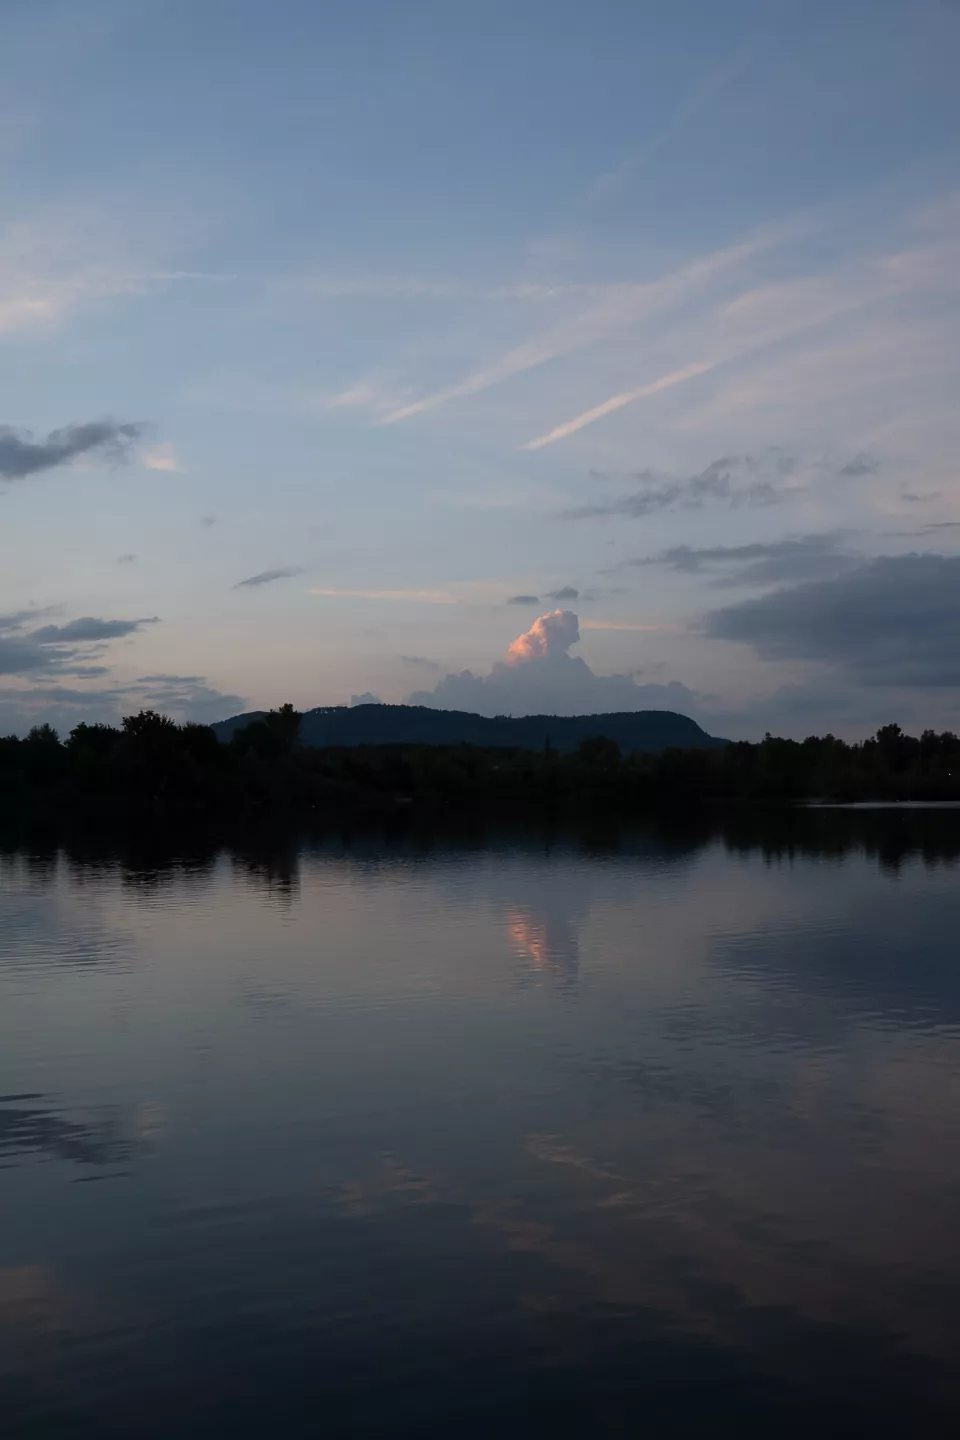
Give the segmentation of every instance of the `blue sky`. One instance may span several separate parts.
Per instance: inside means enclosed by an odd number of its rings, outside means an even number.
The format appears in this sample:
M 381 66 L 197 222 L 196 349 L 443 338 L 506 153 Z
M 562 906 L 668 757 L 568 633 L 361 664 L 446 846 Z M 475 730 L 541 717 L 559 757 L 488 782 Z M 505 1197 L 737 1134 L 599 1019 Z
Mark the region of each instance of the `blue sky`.
M 0 584 L 0 729 L 116 714 L 148 703 L 204 720 L 289 699 L 304 707 L 362 694 L 500 709 L 672 706 L 734 734 L 861 732 L 887 720 L 960 726 L 960 487 L 956 462 L 960 437 L 960 6 L 947 0 L 631 0 L 333 4 L 258 0 L 7 0 L 0 10 L 0 487 L 5 551 Z M 577 614 L 578 628 L 534 624 L 555 608 Z M 530 627 L 545 646 L 507 650 Z M 78 431 L 105 420 L 134 430 Z

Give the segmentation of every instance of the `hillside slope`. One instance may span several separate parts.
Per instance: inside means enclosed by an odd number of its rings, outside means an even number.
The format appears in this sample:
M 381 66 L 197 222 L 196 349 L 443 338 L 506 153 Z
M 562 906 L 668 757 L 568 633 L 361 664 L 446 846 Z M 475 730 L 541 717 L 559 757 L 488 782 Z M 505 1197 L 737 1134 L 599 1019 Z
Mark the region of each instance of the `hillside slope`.
M 548 741 L 558 751 L 573 751 L 585 737 L 602 735 L 617 742 L 622 750 L 655 753 L 667 748 L 714 748 L 727 743 L 710 736 L 689 717 L 670 711 L 619 712 L 571 717 L 535 716 L 490 718 L 465 712 L 440 710 L 418 706 L 369 704 L 352 707 L 320 707 L 303 713 L 299 739 L 309 747 L 409 744 L 440 745 L 469 744 L 484 747 L 541 750 Z M 215 724 L 212 728 L 222 741 L 228 741 L 235 731 L 262 717 L 264 712 L 249 712 Z

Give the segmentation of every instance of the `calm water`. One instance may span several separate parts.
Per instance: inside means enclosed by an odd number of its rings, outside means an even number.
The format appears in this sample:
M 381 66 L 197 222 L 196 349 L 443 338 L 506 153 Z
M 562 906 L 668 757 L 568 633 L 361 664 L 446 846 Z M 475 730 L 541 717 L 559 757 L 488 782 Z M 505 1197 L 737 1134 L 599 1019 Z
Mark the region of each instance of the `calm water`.
M 321 841 L 170 856 L 34 846 L 0 852 L 0 1430 L 12 1436 L 610 1436 L 948 1434 L 960 1412 L 960 817 L 821 817 L 802 835 L 657 834 L 447 843 Z

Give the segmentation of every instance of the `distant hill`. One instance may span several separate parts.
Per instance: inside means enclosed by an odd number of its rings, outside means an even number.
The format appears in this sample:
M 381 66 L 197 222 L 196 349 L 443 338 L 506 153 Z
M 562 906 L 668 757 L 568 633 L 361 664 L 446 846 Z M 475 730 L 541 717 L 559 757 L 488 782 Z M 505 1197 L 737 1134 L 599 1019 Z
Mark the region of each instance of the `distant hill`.
M 465 712 L 440 710 L 422 706 L 366 704 L 352 707 L 320 707 L 303 713 L 300 732 L 300 742 L 309 747 L 342 747 L 403 744 L 448 745 L 467 744 L 490 748 L 543 749 L 547 741 L 558 751 L 572 751 L 587 737 L 601 735 L 617 742 L 622 751 L 658 752 L 667 748 L 717 748 L 727 742 L 710 736 L 689 717 L 670 711 L 619 712 L 571 717 L 537 716 L 490 718 Z M 229 741 L 235 731 L 263 717 L 264 712 L 248 712 L 211 726 L 221 741 Z

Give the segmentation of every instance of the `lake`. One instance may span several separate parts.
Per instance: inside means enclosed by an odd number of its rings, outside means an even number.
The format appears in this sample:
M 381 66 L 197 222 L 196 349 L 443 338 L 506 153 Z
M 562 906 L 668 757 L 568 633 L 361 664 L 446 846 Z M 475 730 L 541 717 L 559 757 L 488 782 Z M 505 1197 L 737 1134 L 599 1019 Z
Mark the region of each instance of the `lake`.
M 0 1427 L 8 1436 L 658 1436 L 951 1434 L 960 1407 L 960 814 L 745 816 L 618 832 L 270 837 L 183 843 L 159 837 L 20 837 L 0 848 Z

